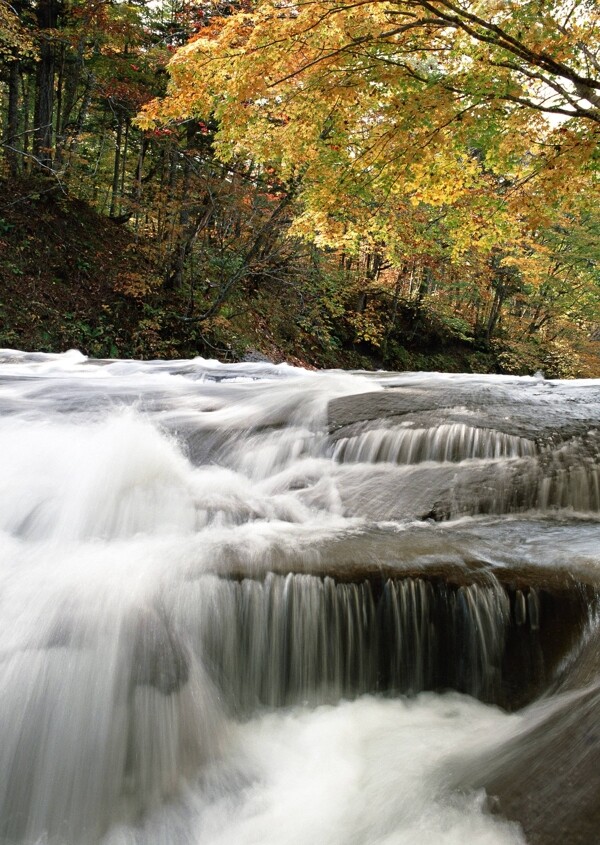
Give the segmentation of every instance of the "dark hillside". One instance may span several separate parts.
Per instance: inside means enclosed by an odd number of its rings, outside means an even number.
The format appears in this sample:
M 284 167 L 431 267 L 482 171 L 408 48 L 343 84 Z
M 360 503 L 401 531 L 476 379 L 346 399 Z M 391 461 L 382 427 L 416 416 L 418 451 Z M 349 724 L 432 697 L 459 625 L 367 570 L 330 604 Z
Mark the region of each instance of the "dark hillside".
M 6 199 L 0 206 L 0 345 L 45 351 L 60 351 L 74 346 L 89 355 L 145 355 L 147 345 L 144 336 L 146 308 L 137 296 L 128 295 L 128 290 L 135 292 L 135 287 L 150 289 L 153 281 L 153 266 L 141 253 L 127 228 L 97 214 L 85 203 L 65 196 L 56 184 L 47 185 L 39 181 L 4 181 L 0 193 Z
M 57 352 L 73 348 L 93 357 L 192 357 L 196 355 L 234 361 L 252 352 L 272 358 L 310 366 L 322 364 L 317 353 L 307 357 L 300 352 L 301 336 L 278 337 L 271 329 L 261 301 L 244 308 L 236 323 L 219 317 L 207 324 L 186 317 L 188 306 L 186 291 L 166 291 L 162 284 L 163 273 L 155 244 L 136 236 L 125 222 L 117 222 L 96 212 L 89 205 L 66 194 L 57 182 L 40 179 L 0 180 L 0 347 Z M 329 366 L 352 364 L 341 356 L 327 360 Z M 289 329 L 289 312 L 281 305 L 279 319 Z M 370 366 L 368 357 L 356 357 L 362 366 Z
M 408 309 L 399 309 L 387 354 L 353 334 L 348 311 L 340 313 L 323 334 L 318 315 L 309 326 L 297 316 L 308 297 L 300 279 L 295 288 L 282 290 L 275 280 L 250 297 L 242 287 L 234 304 L 212 320 L 203 322 L 189 317 L 187 289 L 165 291 L 157 246 L 147 238 L 138 238 L 126 222 L 118 222 L 96 212 L 85 202 L 68 196 L 57 182 L 31 178 L 0 181 L 0 347 L 55 352 L 75 348 L 92 357 L 212 357 L 224 360 L 239 360 L 252 353 L 311 367 L 342 367 L 372 369 L 469 371 L 527 373 L 542 369 L 550 376 L 592 376 L 600 374 L 599 342 L 588 341 L 576 356 L 571 350 L 530 345 L 483 347 L 457 335 L 450 324 L 425 311 L 416 316 Z M 326 311 L 327 303 L 313 290 L 313 309 Z

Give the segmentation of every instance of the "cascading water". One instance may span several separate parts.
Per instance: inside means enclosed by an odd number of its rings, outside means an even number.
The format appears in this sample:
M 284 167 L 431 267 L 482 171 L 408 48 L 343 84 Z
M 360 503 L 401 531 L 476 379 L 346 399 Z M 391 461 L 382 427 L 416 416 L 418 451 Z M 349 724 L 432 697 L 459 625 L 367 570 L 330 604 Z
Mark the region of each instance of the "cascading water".
M 199 580 L 184 601 L 188 604 L 186 625 L 200 627 L 195 639 L 205 664 L 211 667 L 218 687 L 222 690 L 234 711 L 250 712 L 258 706 L 278 706 L 308 702 L 333 702 L 371 692 L 412 694 L 445 685 L 480 697 L 493 695 L 501 660 L 505 628 L 511 610 L 508 596 L 498 584 L 483 587 L 471 585 L 448 591 L 442 584 L 436 588 L 423 579 L 386 580 L 377 596 L 370 582 L 337 584 L 332 578 L 298 574 L 270 575 L 262 581 L 246 578 L 240 582 L 208 576 Z
M 442 425 L 432 428 L 397 428 L 393 430 L 370 430 L 358 436 L 341 439 L 334 444 L 333 459 L 340 461 L 365 462 L 386 462 L 412 464 L 424 461 L 461 461 L 470 458 L 489 458 L 518 457 L 537 454 L 535 443 L 527 439 L 462 424 Z
M 181 362 L 89 361 L 77 353 L 48 355 L 0 352 L 0 842 L 4 845 L 373 845 L 482 843 L 569 842 L 568 835 L 542 823 L 508 787 L 536 760 L 536 790 L 553 803 L 552 784 L 569 789 L 557 774 L 574 755 L 592 774 L 568 796 L 580 815 L 562 814 L 575 843 L 594 843 L 591 801 L 599 743 L 587 732 L 585 753 L 577 751 L 570 714 L 580 712 L 583 725 L 597 715 L 595 643 L 597 636 L 600 382 L 547 382 L 540 378 L 321 373 L 265 364 L 224 365 L 204 360 Z M 546 724 L 552 736 L 552 756 L 542 738 Z M 497 793 L 501 814 L 489 811 Z

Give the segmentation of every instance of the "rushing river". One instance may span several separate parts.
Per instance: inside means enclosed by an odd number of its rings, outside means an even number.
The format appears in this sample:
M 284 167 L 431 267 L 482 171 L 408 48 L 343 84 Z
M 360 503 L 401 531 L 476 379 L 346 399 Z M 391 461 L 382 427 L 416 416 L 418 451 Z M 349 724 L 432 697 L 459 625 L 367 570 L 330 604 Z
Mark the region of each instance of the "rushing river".
M 551 382 L 535 378 L 417 374 L 318 372 L 257 363 L 92 361 L 73 351 L 62 355 L 30 354 L 0 351 L 0 842 L 6 845 L 499 845 L 506 843 L 595 845 L 600 827 L 599 644 L 597 599 L 600 576 L 600 382 Z

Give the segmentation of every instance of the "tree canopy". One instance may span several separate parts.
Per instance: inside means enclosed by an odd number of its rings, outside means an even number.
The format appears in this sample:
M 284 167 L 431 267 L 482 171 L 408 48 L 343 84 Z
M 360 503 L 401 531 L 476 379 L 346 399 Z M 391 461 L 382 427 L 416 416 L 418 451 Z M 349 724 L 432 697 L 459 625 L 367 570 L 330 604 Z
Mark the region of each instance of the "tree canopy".
M 147 106 L 140 120 L 142 127 L 196 116 L 216 121 L 215 148 L 222 160 L 249 159 L 286 182 L 297 181 L 300 200 L 291 232 L 353 255 L 365 250 L 379 252 L 390 266 L 402 267 L 417 258 L 425 275 L 440 275 L 478 279 L 466 298 L 492 297 L 500 307 L 507 296 L 516 294 L 547 300 L 558 275 L 555 250 L 559 232 L 578 232 L 597 217 L 600 110 L 600 14 L 596 2 L 497 0 L 409 0 L 405 2 L 314 0 L 307 2 L 248 1 L 214 9 L 208 24 L 171 60 L 169 96 Z M 593 262 L 579 266 L 579 282 L 589 293 L 576 301 L 596 301 L 598 278 Z M 485 332 L 494 328 L 497 312 L 491 304 Z
M 596 190 L 597 141 L 600 119 L 599 11 L 595 2 L 526 2 L 507 0 L 456 3 L 445 0 L 398 2 L 262 2 L 258 0 L 217 15 L 170 63 L 172 82 L 168 99 L 149 106 L 142 121 L 177 119 L 193 114 L 218 120 L 217 150 L 224 159 L 247 155 L 289 180 L 302 173 L 304 210 L 295 229 L 330 244 L 349 245 L 366 236 L 404 252 L 403 233 L 408 233 L 411 248 L 443 213 L 457 253 L 467 244 L 489 248 L 523 236 L 561 211 L 568 211 Z

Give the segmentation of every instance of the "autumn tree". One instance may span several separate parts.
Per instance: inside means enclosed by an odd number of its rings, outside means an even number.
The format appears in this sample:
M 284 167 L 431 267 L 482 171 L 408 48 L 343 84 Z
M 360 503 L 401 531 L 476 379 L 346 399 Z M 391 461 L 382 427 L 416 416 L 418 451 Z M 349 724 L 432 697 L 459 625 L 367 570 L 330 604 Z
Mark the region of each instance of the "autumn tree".
M 597 201 L 597 142 L 600 114 L 599 14 L 596 4 L 588 2 L 454 2 L 450 0 L 342 3 L 329 0 L 302 4 L 258 1 L 214 18 L 172 59 L 170 96 L 147 107 L 141 125 L 175 123 L 188 116 L 218 121 L 215 149 L 226 162 L 250 157 L 258 166 L 275 169 L 283 180 L 302 178 L 299 209 L 291 231 L 326 248 L 342 248 L 348 255 L 385 249 L 386 259 L 400 269 L 416 254 L 434 258 L 441 250 L 445 261 L 462 267 L 485 266 L 491 310 L 486 319 L 486 335 L 497 329 L 503 308 L 518 289 L 542 285 L 531 254 L 546 251 L 538 232 L 552 228 L 573 207 Z
M 15 175 L 20 171 L 21 161 L 19 153 L 20 133 L 20 86 L 23 64 L 37 57 L 38 50 L 30 29 L 23 23 L 23 15 L 27 5 L 20 1 L 12 5 L 3 0 L 0 4 L 0 59 L 2 70 L 0 78 L 4 78 L 7 94 L 5 130 L 3 146 L 10 173 Z

